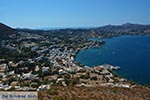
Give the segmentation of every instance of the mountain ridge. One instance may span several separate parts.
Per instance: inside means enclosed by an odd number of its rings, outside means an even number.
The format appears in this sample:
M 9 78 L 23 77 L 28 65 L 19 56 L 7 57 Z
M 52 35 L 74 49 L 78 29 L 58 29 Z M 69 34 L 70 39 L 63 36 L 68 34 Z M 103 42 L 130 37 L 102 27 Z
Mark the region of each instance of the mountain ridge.
M 20 29 L 16 28 L 15 29 L 2 23 L 0 23 L 0 32 L 1 36 L 5 36 L 11 34 L 16 32 L 14 31 L 36 31 L 34 30 L 39 31 L 48 31 L 57 30 L 62 31 L 70 29 L 72 31 L 74 31 L 82 29 L 82 33 L 84 30 L 85 34 L 88 30 L 90 32 L 92 31 L 96 33 L 141 33 L 150 32 L 150 25 L 137 24 L 129 23 L 125 23 L 121 25 L 107 25 L 99 27 L 91 28 L 79 28 L 75 29 L 71 28 L 57 29 L 44 30 L 40 29 L 42 30 L 34 29 L 30 29 L 24 28 Z
M 6 36 L 10 34 L 13 34 L 15 31 L 16 30 L 7 25 L 0 22 L 0 35 L 2 36 Z

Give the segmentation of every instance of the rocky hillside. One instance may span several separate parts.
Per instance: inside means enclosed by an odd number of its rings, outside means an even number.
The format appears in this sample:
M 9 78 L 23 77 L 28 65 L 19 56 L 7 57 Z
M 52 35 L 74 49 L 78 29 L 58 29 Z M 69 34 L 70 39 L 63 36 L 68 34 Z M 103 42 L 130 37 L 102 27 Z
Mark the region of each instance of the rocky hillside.
M 75 87 L 71 86 L 67 87 L 54 86 L 49 89 L 49 90 L 41 92 L 39 92 L 39 100 L 150 100 L 150 89 L 143 87 L 140 86 L 129 89 L 130 88 L 125 88 L 109 87 Z

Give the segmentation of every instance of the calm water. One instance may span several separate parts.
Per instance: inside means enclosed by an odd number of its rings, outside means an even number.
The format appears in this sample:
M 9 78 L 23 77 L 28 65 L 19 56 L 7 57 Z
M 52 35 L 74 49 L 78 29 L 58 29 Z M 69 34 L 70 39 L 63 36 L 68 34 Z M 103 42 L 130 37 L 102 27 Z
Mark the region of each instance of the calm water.
M 83 50 L 77 54 L 76 59 L 79 62 L 86 65 L 91 66 L 103 64 L 110 64 L 121 67 L 121 70 L 117 71 L 115 71 L 117 74 L 126 78 L 134 81 L 141 84 L 150 84 L 150 36 L 123 36 L 121 37 L 112 38 L 108 39 L 104 39 L 106 42 L 106 44 L 100 48 Z

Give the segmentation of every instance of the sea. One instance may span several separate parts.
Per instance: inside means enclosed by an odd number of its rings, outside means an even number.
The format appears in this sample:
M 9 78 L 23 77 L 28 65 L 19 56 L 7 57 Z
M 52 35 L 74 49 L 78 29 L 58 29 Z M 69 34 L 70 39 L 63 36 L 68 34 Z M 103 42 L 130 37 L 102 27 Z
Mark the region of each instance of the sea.
M 150 85 L 150 36 L 133 36 L 125 35 L 127 36 L 123 36 L 111 38 L 102 39 L 92 38 L 90 39 L 94 41 L 99 41 L 103 40 L 106 42 L 102 47 L 98 48 L 92 48 L 83 50 L 79 52 L 76 56 L 76 61 L 82 64 L 92 67 L 98 65 L 106 64 L 110 64 L 116 66 L 118 66 L 122 69 L 114 71 L 114 73 L 129 80 L 130 80 L 142 85 Z

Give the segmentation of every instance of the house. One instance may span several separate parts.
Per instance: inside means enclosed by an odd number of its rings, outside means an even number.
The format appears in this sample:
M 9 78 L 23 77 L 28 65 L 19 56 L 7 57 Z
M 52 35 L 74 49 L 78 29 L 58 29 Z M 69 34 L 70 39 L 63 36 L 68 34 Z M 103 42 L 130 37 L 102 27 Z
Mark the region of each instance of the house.
M 59 69 L 58 74 L 61 75 L 65 74 L 67 72 L 63 71 L 65 70 Z
M 23 74 L 22 77 L 23 79 L 30 80 L 32 78 L 32 74 L 30 73 L 25 73 L 27 74 Z
M 1 64 L 0 67 L 0 72 L 5 72 L 5 71 L 7 68 L 7 64 Z
M 43 85 L 39 86 L 40 87 L 36 90 L 39 91 L 43 91 L 50 88 L 50 86 L 48 85 Z
M 46 73 L 49 72 L 49 67 L 42 67 L 42 72 Z
M 14 75 L 15 73 L 15 71 L 12 71 L 8 72 L 8 75 Z

